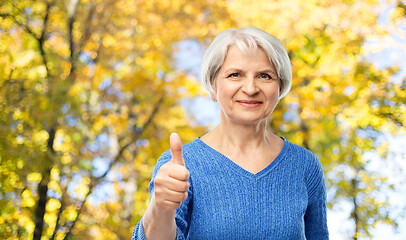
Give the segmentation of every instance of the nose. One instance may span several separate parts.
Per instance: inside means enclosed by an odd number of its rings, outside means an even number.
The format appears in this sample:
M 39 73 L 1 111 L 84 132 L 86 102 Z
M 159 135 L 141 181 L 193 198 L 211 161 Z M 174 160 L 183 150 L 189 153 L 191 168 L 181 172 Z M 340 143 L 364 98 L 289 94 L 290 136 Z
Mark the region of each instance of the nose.
M 256 81 L 254 77 L 248 77 L 243 80 L 245 81 L 242 81 L 242 91 L 248 95 L 251 96 L 253 96 L 259 92 L 259 89 L 257 85 Z

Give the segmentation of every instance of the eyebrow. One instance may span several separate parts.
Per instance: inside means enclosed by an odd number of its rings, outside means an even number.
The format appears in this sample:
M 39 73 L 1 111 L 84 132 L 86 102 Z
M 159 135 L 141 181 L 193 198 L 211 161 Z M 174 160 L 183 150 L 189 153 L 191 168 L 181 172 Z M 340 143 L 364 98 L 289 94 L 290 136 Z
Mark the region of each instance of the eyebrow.
M 270 69 L 264 69 L 256 72 L 259 73 L 271 73 L 275 75 L 278 75 L 275 72 Z M 231 69 L 227 69 L 225 72 L 225 73 L 236 72 L 243 72 L 243 70 L 236 68 L 229 68 Z
M 225 73 L 234 72 L 243 72 L 243 70 L 236 68 L 229 68 L 231 69 L 227 69 L 225 72 Z
M 260 73 L 271 73 L 277 75 L 276 72 L 275 72 L 270 69 L 266 69 L 258 71 Z

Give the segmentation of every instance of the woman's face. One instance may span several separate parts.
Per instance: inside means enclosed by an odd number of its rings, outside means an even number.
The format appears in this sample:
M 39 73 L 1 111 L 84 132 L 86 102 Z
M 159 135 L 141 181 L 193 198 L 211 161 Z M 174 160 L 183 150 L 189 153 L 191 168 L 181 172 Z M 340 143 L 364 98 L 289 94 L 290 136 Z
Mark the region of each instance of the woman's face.
M 274 66 L 270 62 L 267 55 L 263 49 L 259 48 L 257 52 L 251 51 L 249 55 L 244 55 L 237 46 L 233 45 L 229 48 L 223 64 L 220 69 L 216 79 L 216 97 L 219 103 L 221 110 L 221 116 L 222 120 L 230 120 L 236 123 L 246 125 L 257 124 L 267 119 L 277 105 L 280 93 L 279 86 L 279 81 Z

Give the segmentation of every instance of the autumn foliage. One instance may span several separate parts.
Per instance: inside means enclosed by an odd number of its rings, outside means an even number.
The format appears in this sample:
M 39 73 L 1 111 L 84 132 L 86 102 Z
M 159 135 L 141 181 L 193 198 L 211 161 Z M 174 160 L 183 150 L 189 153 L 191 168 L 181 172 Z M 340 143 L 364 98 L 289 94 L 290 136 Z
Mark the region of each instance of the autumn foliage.
M 382 3 L 370 0 L 352 1 L 254 1 L 243 0 L 225 1 L 174 0 L 170 1 L 146 0 L 65 0 L 61 1 L 41 0 L 4 0 L 0 5 L 0 239 L 129 239 L 134 226 L 144 213 L 149 197 L 148 186 L 152 169 L 159 155 L 169 148 L 169 133 L 177 131 L 185 144 L 208 131 L 181 107 L 180 100 L 206 95 L 198 80 L 189 73 L 176 69 L 174 55 L 181 41 L 190 40 L 206 47 L 217 33 L 231 27 L 238 28 L 249 25 L 257 26 L 281 39 L 288 51 L 292 62 L 293 78 L 292 90 L 280 104 L 272 116 L 269 127 L 289 140 L 310 149 L 317 154 L 323 165 L 329 189 L 329 207 L 333 209 L 338 201 L 349 201 L 355 206 L 350 217 L 354 222 L 354 232 L 349 235 L 355 239 L 360 236 L 371 237 L 370 230 L 380 222 L 396 226 L 396 220 L 391 218 L 389 204 L 373 197 L 385 183 L 385 176 L 367 171 L 365 153 L 375 152 L 385 160 L 388 144 L 379 137 L 385 134 L 397 135 L 405 133 L 406 117 L 406 81 L 392 81 L 398 69 L 395 65 L 381 70 L 366 60 L 368 52 L 364 46 L 369 37 L 390 37 L 391 33 L 377 23 Z M 394 2 L 389 24 L 395 25 L 406 17 L 404 4 Z

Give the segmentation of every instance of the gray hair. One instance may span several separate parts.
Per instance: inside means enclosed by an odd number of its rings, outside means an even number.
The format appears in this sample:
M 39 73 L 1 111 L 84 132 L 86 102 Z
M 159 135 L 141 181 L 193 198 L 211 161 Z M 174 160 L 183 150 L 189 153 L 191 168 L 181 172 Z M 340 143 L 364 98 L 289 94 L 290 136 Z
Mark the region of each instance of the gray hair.
M 228 50 L 231 45 L 235 45 L 245 54 L 249 54 L 249 50 L 253 48 L 256 52 L 259 47 L 265 51 L 270 61 L 274 66 L 279 79 L 280 79 L 280 95 L 279 99 L 282 99 L 290 90 L 292 82 L 292 74 L 290 61 L 287 53 L 281 41 L 262 30 L 255 27 L 245 27 L 240 29 L 228 29 L 217 35 L 204 54 L 201 65 L 201 76 L 204 88 L 211 94 L 215 94 L 215 80 L 220 69 L 225 59 Z

